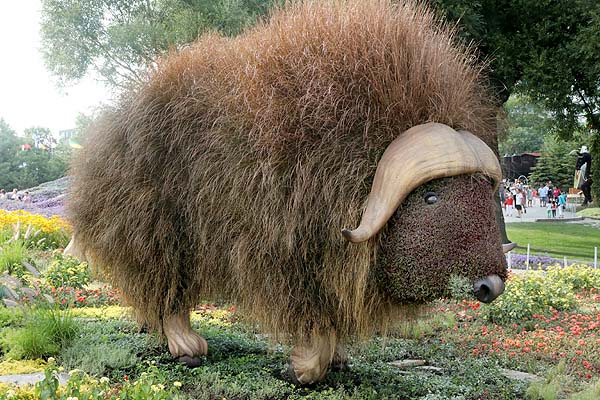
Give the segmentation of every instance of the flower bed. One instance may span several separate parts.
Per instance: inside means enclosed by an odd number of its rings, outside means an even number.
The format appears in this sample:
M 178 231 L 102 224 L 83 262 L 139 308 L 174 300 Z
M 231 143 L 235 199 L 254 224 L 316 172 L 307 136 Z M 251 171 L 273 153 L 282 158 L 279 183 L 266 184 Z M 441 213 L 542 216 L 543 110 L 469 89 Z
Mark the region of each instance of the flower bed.
M 57 288 L 53 288 L 49 291 L 56 302 L 63 306 L 84 307 L 97 307 L 119 305 L 120 303 L 120 294 L 118 289 L 114 289 L 107 284 L 103 284 L 102 286 L 95 288 L 75 288 L 62 286 Z
M 534 313 L 527 317 L 519 316 L 512 319 L 503 319 L 501 323 L 488 322 L 490 307 L 504 308 L 507 314 L 511 313 L 510 306 L 498 304 L 484 305 L 474 301 L 450 302 L 440 302 L 434 311 L 452 313 L 457 323 L 447 334 L 442 336 L 442 342 L 456 342 L 466 354 L 476 357 L 488 357 L 494 359 L 511 368 L 529 370 L 533 364 L 542 370 L 541 365 L 557 365 L 561 360 L 565 360 L 567 373 L 590 380 L 600 378 L 600 294 L 596 288 L 573 294 L 578 305 L 571 311 L 561 311 L 548 307 L 539 314 Z M 532 303 L 524 292 L 522 298 L 518 301 Z M 510 282 L 507 286 L 508 290 L 514 282 Z
M 21 241 L 25 242 L 28 246 L 43 249 L 53 249 L 66 246 L 70 237 L 71 227 L 66 221 L 57 216 L 47 217 L 37 214 L 33 214 L 23 210 L 7 211 L 0 208 L 0 238 L 4 237 L 4 240 Z

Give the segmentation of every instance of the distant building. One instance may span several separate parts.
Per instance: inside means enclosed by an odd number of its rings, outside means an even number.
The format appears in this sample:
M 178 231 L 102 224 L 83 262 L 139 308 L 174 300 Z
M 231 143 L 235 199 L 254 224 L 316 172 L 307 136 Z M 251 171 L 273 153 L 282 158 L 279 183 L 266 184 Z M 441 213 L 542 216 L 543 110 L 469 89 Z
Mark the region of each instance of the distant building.
M 521 176 L 527 176 L 531 173 L 531 168 L 537 164 L 537 160 L 541 155 L 541 153 L 533 152 L 531 153 L 516 154 L 510 155 L 505 155 L 502 159 L 501 164 L 504 178 L 512 179 L 516 179 Z
M 75 129 L 66 129 L 68 130 L 63 130 L 59 131 L 59 141 L 60 143 L 64 143 L 69 141 L 69 139 L 73 138 L 77 132 L 77 130 Z

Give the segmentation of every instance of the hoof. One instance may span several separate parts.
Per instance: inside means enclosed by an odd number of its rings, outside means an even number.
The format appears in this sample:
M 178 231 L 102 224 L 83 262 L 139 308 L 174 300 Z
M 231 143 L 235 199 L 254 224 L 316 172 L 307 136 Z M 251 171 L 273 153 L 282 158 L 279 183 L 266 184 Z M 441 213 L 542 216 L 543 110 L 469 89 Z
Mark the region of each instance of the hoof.
M 191 330 L 186 332 L 180 332 L 175 335 L 168 336 L 168 346 L 172 356 L 180 358 L 187 357 L 191 359 L 207 355 L 208 351 L 208 346 L 206 340 L 201 336 Z
M 177 359 L 179 363 L 184 365 L 190 368 L 194 368 L 198 367 L 202 365 L 202 361 L 201 359 L 197 357 L 182 356 Z
M 183 362 L 190 365 L 192 359 L 206 355 L 208 351 L 208 346 L 206 340 L 192 329 L 188 314 L 180 314 L 167 319 L 163 324 L 163 330 L 167 338 L 169 351 L 176 359 L 187 358 Z

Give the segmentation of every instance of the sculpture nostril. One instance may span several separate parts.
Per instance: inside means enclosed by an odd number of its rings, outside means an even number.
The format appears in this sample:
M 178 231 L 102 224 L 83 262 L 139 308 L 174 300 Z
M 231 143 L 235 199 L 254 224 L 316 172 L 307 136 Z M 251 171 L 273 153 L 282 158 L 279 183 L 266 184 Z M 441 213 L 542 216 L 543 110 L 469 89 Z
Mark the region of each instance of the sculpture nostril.
M 492 300 L 488 300 L 490 299 L 490 290 L 488 286 L 484 284 L 482 284 L 477 287 L 476 286 L 474 290 L 476 296 L 478 300 L 485 303 L 488 303 Z
M 505 287 L 504 283 L 499 276 L 495 275 L 491 275 L 475 283 L 473 288 L 475 297 L 480 301 L 484 303 L 490 303 L 503 293 Z

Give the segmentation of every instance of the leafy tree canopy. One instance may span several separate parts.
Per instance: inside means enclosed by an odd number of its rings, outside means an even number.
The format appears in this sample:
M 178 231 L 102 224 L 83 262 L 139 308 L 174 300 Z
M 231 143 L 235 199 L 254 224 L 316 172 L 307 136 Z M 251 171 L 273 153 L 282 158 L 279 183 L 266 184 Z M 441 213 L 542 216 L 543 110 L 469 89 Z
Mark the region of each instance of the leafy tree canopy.
M 234 35 L 254 23 L 259 16 L 265 14 L 272 4 L 272 0 L 43 0 L 41 29 L 46 65 L 63 83 L 79 80 L 89 71 L 95 71 L 113 87 L 125 87 L 142 81 L 146 67 L 152 65 L 157 56 L 171 48 L 184 45 L 191 42 L 201 34 L 209 30 L 216 30 L 226 35 Z
M 537 165 L 533 167 L 529 178 L 529 182 L 536 187 L 541 186 L 550 180 L 554 187 L 559 187 L 562 191 L 566 191 L 573 186 L 573 182 L 575 169 L 576 157 L 569 155 L 569 151 L 577 147 L 577 141 L 564 142 L 549 138 L 545 143 L 542 149 L 542 155 L 538 160 Z
M 53 139 L 49 129 L 38 127 L 26 129 L 26 137 L 18 137 L 15 132 L 4 120 L 0 118 L 0 189 L 4 189 L 8 192 L 15 188 L 22 189 L 32 187 L 44 182 L 56 179 L 63 176 L 67 170 L 69 153 L 64 148 L 58 147 L 49 149 Z M 33 146 L 33 137 L 37 138 L 39 144 L 48 144 L 47 150 Z M 20 146 L 26 143 L 31 144 L 32 149 L 24 149 Z
M 587 130 L 587 144 L 591 145 L 592 155 L 596 160 L 600 160 L 600 61 L 600 2 L 592 0 L 429 0 L 445 16 L 452 21 L 457 21 L 462 38 L 466 41 L 475 43 L 480 52 L 481 58 L 489 62 L 490 83 L 498 97 L 503 104 L 513 92 L 526 95 L 552 113 L 553 130 L 564 140 L 571 139 L 580 130 Z M 600 168 L 593 168 L 594 185 L 593 189 L 597 197 L 600 192 Z
M 552 136 L 553 132 L 553 119 L 552 115 L 538 104 L 534 103 L 527 96 L 512 95 L 504 105 L 504 109 L 507 117 L 506 122 L 505 133 L 499 143 L 499 152 L 501 156 L 504 155 L 521 154 L 527 152 L 540 152 L 546 139 Z

